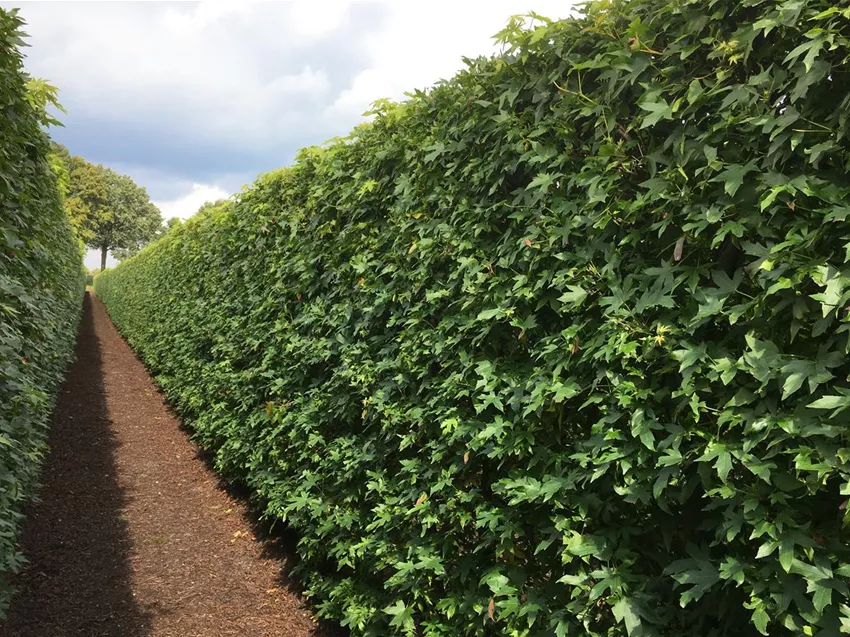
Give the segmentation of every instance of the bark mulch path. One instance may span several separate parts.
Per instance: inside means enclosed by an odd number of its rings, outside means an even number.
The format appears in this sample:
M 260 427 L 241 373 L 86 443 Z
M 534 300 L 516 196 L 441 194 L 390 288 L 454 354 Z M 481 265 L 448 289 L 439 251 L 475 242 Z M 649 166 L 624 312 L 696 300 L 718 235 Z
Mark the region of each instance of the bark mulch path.
M 30 563 L 15 581 L 18 589 L 7 624 L 0 627 L 0 637 L 328 637 L 336 633 L 318 624 L 285 575 L 292 562 L 274 541 L 258 535 L 244 502 L 224 490 L 165 403 L 145 369 L 111 323 L 101 303 L 87 293 L 74 362 L 60 394 L 50 436 L 51 451 L 45 461 L 40 503 L 31 507 L 21 543 Z

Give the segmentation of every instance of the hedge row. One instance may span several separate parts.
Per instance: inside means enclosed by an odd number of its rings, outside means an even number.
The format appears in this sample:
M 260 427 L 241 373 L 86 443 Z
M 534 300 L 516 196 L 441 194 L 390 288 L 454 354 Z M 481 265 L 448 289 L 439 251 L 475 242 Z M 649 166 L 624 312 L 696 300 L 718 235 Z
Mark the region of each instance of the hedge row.
M 20 567 L 23 558 L 15 545 L 23 515 L 23 507 L 31 497 L 45 445 L 47 423 L 66 364 L 71 358 L 83 291 L 82 251 L 63 209 L 55 175 L 48 163 L 49 141 L 41 126 L 45 116 L 26 88 L 29 79 L 22 68 L 20 20 L 15 11 L 0 9 L 0 619 L 12 593 L 6 575 Z
M 474 60 L 457 76 L 400 104 L 380 104 L 371 123 L 327 147 L 303 150 L 295 166 L 263 176 L 228 205 L 206 212 L 96 280 L 97 293 L 225 474 L 251 485 L 268 514 L 299 531 L 300 570 L 323 615 L 339 619 L 357 635 L 641 635 L 835 635 L 848 630 L 850 405 L 850 247 L 848 162 L 850 11 L 827 0 L 614 0 L 592 4 L 575 20 L 508 25 L 499 57 Z

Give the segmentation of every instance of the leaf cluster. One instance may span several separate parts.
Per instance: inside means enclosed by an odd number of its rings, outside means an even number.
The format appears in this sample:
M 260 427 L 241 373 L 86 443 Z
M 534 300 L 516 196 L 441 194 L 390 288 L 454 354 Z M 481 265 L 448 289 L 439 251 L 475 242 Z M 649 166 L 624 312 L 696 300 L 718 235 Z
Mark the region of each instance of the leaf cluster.
M 120 174 L 100 164 L 92 164 L 82 157 L 70 154 L 64 147 L 54 145 L 55 151 L 53 155 L 64 167 L 67 177 L 65 181 L 65 208 L 77 233 L 90 248 L 114 250 L 122 258 L 127 258 L 156 237 L 163 229 L 162 213 L 151 201 L 145 188 L 136 184 L 129 176 Z
M 300 568 L 322 614 L 342 621 L 355 635 L 510 636 L 839 635 L 848 632 L 850 415 L 850 230 L 848 223 L 850 10 L 825 0 L 612 0 L 591 3 L 574 20 L 514 19 L 500 35 L 504 51 L 399 104 L 378 103 L 372 123 L 325 147 L 304 149 L 293 167 L 265 175 L 232 202 L 190 220 L 95 282 L 96 291 L 223 472 L 251 486 L 268 514 L 299 531 Z
M 25 504 L 31 499 L 45 445 L 47 423 L 64 369 L 71 357 L 83 290 L 82 250 L 64 211 L 48 139 L 41 126 L 51 122 L 45 118 L 45 108 L 56 96 L 46 84 L 34 82 L 23 72 L 21 21 L 15 10 L 0 9 L 0 619 L 12 593 L 7 578 L 20 567 L 24 558 L 16 546 Z

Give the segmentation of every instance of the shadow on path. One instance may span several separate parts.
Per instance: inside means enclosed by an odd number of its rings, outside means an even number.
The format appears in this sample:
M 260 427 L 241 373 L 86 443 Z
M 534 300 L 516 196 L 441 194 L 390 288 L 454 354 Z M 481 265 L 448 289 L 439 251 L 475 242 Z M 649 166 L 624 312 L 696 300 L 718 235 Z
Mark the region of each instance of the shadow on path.
M 151 619 L 135 601 L 131 581 L 130 556 L 132 549 L 124 509 L 128 501 L 118 481 L 114 456 L 118 443 L 111 429 L 104 391 L 102 350 L 94 328 L 91 296 L 87 293 L 76 345 L 76 361 L 70 366 L 59 397 L 51 428 L 48 453 L 42 475 L 41 501 L 30 508 L 23 532 L 22 549 L 30 562 L 15 580 L 18 591 L 13 600 L 8 623 L 0 627 L 0 637 L 148 637 L 151 633 Z

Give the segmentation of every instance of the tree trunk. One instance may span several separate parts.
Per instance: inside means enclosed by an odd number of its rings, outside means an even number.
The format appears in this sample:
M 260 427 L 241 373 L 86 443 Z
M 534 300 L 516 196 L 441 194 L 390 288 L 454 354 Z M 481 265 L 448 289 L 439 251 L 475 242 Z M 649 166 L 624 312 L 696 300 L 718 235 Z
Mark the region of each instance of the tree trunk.
M 107 246 L 103 246 L 101 249 L 101 271 L 105 270 L 106 268 L 108 248 Z

